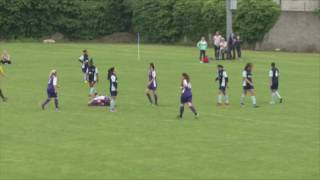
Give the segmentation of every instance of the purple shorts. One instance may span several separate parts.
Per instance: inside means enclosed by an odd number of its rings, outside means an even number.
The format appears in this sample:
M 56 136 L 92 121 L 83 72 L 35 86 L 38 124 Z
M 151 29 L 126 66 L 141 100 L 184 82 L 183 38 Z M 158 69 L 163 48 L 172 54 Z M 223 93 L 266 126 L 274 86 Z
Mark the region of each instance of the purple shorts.
M 48 98 L 57 98 L 57 93 L 53 90 L 51 89 L 47 89 L 47 92 Z
M 154 83 L 151 83 L 147 88 L 152 91 L 158 90 L 157 89 L 157 87 L 152 84 Z
M 192 103 L 192 94 L 191 96 L 187 96 L 181 95 L 181 101 L 180 99 L 181 104 L 190 103 Z

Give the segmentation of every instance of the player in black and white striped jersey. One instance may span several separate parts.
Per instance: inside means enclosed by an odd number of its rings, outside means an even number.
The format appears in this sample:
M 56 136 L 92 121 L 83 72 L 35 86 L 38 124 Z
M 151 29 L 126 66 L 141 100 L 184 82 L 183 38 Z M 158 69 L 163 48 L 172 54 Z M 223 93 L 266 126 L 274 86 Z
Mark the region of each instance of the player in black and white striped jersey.
M 277 68 L 275 63 L 273 62 L 271 65 L 271 70 L 269 72 L 269 83 L 272 94 L 272 99 L 270 103 L 271 104 L 275 104 L 276 97 L 278 97 L 281 104 L 283 101 L 283 99 L 278 91 L 279 85 L 279 77 L 280 73 L 278 68 Z

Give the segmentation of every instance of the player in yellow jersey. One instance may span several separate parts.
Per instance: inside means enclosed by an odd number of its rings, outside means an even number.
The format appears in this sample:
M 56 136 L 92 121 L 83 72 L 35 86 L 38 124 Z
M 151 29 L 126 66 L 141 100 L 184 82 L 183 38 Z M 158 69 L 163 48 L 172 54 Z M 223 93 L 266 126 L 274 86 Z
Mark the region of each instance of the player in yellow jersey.
M 3 95 L 2 88 L 2 84 L 1 86 L 4 77 L 5 77 L 4 71 L 2 66 L 0 64 L 0 96 L 4 102 L 8 99 Z

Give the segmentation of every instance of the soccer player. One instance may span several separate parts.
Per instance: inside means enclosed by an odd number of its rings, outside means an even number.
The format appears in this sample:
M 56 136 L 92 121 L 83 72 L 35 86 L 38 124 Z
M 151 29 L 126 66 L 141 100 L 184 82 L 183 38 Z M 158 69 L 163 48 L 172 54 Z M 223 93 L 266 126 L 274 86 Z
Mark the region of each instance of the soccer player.
M 98 72 L 98 68 L 94 65 L 93 60 L 92 58 L 89 62 L 88 67 L 86 73 L 86 79 L 88 80 L 89 84 L 89 89 L 90 87 L 89 94 L 91 96 L 97 93 L 96 88 L 96 83 L 97 83 L 99 79 Z
M 206 51 L 208 47 L 208 44 L 206 40 L 205 41 L 205 37 L 200 38 L 202 39 L 197 43 L 197 46 L 200 50 L 200 63 L 203 63 L 203 61 L 206 56 Z
M 58 85 L 57 71 L 55 70 L 53 70 L 50 72 L 48 84 L 47 91 L 48 98 L 45 100 L 41 106 L 42 110 L 44 110 L 46 106 L 51 100 L 52 99 L 54 99 L 55 109 L 57 112 L 59 108 L 58 105 L 58 95 L 57 91 Z
M 151 95 L 153 95 L 154 99 L 154 104 L 157 105 L 158 105 L 158 97 L 156 92 L 158 84 L 157 86 L 156 73 L 156 72 L 154 63 L 150 63 L 148 77 L 148 81 L 149 79 L 148 83 L 146 91 L 145 90 L 146 96 L 147 96 L 150 103 L 153 104 L 153 99 L 152 101 Z
M 115 67 L 113 67 L 108 70 L 108 79 L 110 82 L 110 93 L 111 97 L 110 108 L 110 112 L 116 112 L 116 98 L 118 94 L 118 82 L 115 70 Z
M 252 63 L 247 63 L 242 74 L 243 80 L 243 92 L 241 96 L 241 103 L 240 101 L 241 106 L 244 106 L 244 101 L 247 94 L 248 93 L 250 93 L 251 98 L 254 109 L 258 107 L 256 101 L 255 93 L 254 88 L 252 76 L 252 71 L 253 67 Z
M 88 102 L 88 106 L 93 106 L 91 107 L 98 106 L 108 106 L 110 105 L 110 101 L 109 97 L 105 96 L 99 96 L 96 94 L 95 93 L 95 97 L 94 97 Z
M 184 110 L 184 106 L 187 104 L 192 112 L 194 113 L 196 119 L 199 115 L 196 110 L 192 103 L 192 94 L 190 78 L 188 74 L 187 73 L 183 73 L 182 76 L 181 84 L 181 88 L 182 94 L 181 92 L 180 107 L 180 113 L 178 117 L 178 118 L 182 119 L 183 117 Z
M 88 65 L 89 61 L 89 57 L 88 52 L 87 50 L 83 50 L 83 55 L 80 56 L 79 61 L 81 63 L 81 67 L 82 69 L 84 82 L 87 83 L 87 76 L 86 74 L 87 70 L 89 63 Z
M 4 71 L 2 66 L 0 64 L 0 95 L 1 99 L 5 102 L 7 101 L 7 98 L 4 96 L 1 85 L 3 83 L 1 83 L 3 78 L 5 77 Z
M 216 81 L 220 82 L 219 83 L 219 88 L 218 101 L 217 105 L 219 106 L 222 105 L 222 99 L 224 96 L 224 101 L 225 105 L 229 105 L 229 98 L 226 91 L 226 88 L 228 88 L 228 81 L 229 81 L 227 73 L 222 65 L 218 65 L 217 67 L 218 71 Z
M 281 96 L 278 91 L 279 83 L 279 74 L 280 76 L 279 69 L 275 66 L 277 65 L 273 62 L 271 65 L 271 70 L 269 72 L 269 81 L 270 87 L 272 94 L 272 99 L 270 103 L 271 104 L 275 104 L 275 100 L 277 96 L 282 104 L 283 100 Z

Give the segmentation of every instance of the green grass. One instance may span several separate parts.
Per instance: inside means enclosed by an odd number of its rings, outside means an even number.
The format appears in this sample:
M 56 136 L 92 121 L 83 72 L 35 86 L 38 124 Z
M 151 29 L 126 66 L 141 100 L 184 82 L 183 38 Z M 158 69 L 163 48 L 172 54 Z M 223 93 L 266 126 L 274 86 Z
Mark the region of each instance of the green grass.
M 1 43 L 0 50 L 7 49 L 12 55 L 14 62 L 12 66 L 5 66 L 7 77 L 3 84 L 4 93 L 10 98 L 7 103 L 0 102 L 0 179 L 127 179 L 276 179 L 319 179 L 320 141 L 319 101 L 320 97 L 320 55 L 316 54 L 261 52 L 245 51 L 243 60 L 234 62 L 226 61 L 220 62 L 226 67 L 230 77 L 230 87 L 229 92 L 231 103 L 230 107 L 216 107 L 217 86 L 214 82 L 217 62 L 209 64 L 198 64 L 198 52 L 196 48 L 187 47 L 142 45 L 142 59 L 137 61 L 135 45 L 69 44 L 44 45 L 39 43 Z M 80 64 L 76 61 L 84 48 L 89 50 L 100 70 L 101 80 L 98 86 L 99 92 L 106 93 L 108 85 L 105 76 L 107 68 L 114 65 L 118 71 L 120 92 L 118 100 L 118 113 L 112 114 L 104 108 L 90 108 L 86 106 L 88 99 L 88 88 L 81 80 Z M 201 115 L 200 120 L 195 120 L 188 108 L 182 121 L 175 119 L 178 112 L 180 73 L 187 72 L 191 75 L 193 87 L 194 103 Z M 255 109 L 251 107 L 249 97 L 245 107 L 240 109 L 239 102 L 241 91 L 241 70 L 248 61 L 254 63 L 254 78 L 258 103 L 262 108 Z M 46 98 L 46 87 L 48 74 L 51 69 L 57 69 L 59 74 L 61 111 L 55 113 L 52 105 L 45 111 L 40 110 L 40 102 Z M 149 105 L 144 94 L 148 64 L 152 60 L 156 65 L 158 74 L 160 106 L 155 108 Z M 270 97 L 267 77 L 271 61 L 277 62 L 281 72 L 280 92 L 285 98 L 285 104 L 269 105 Z

